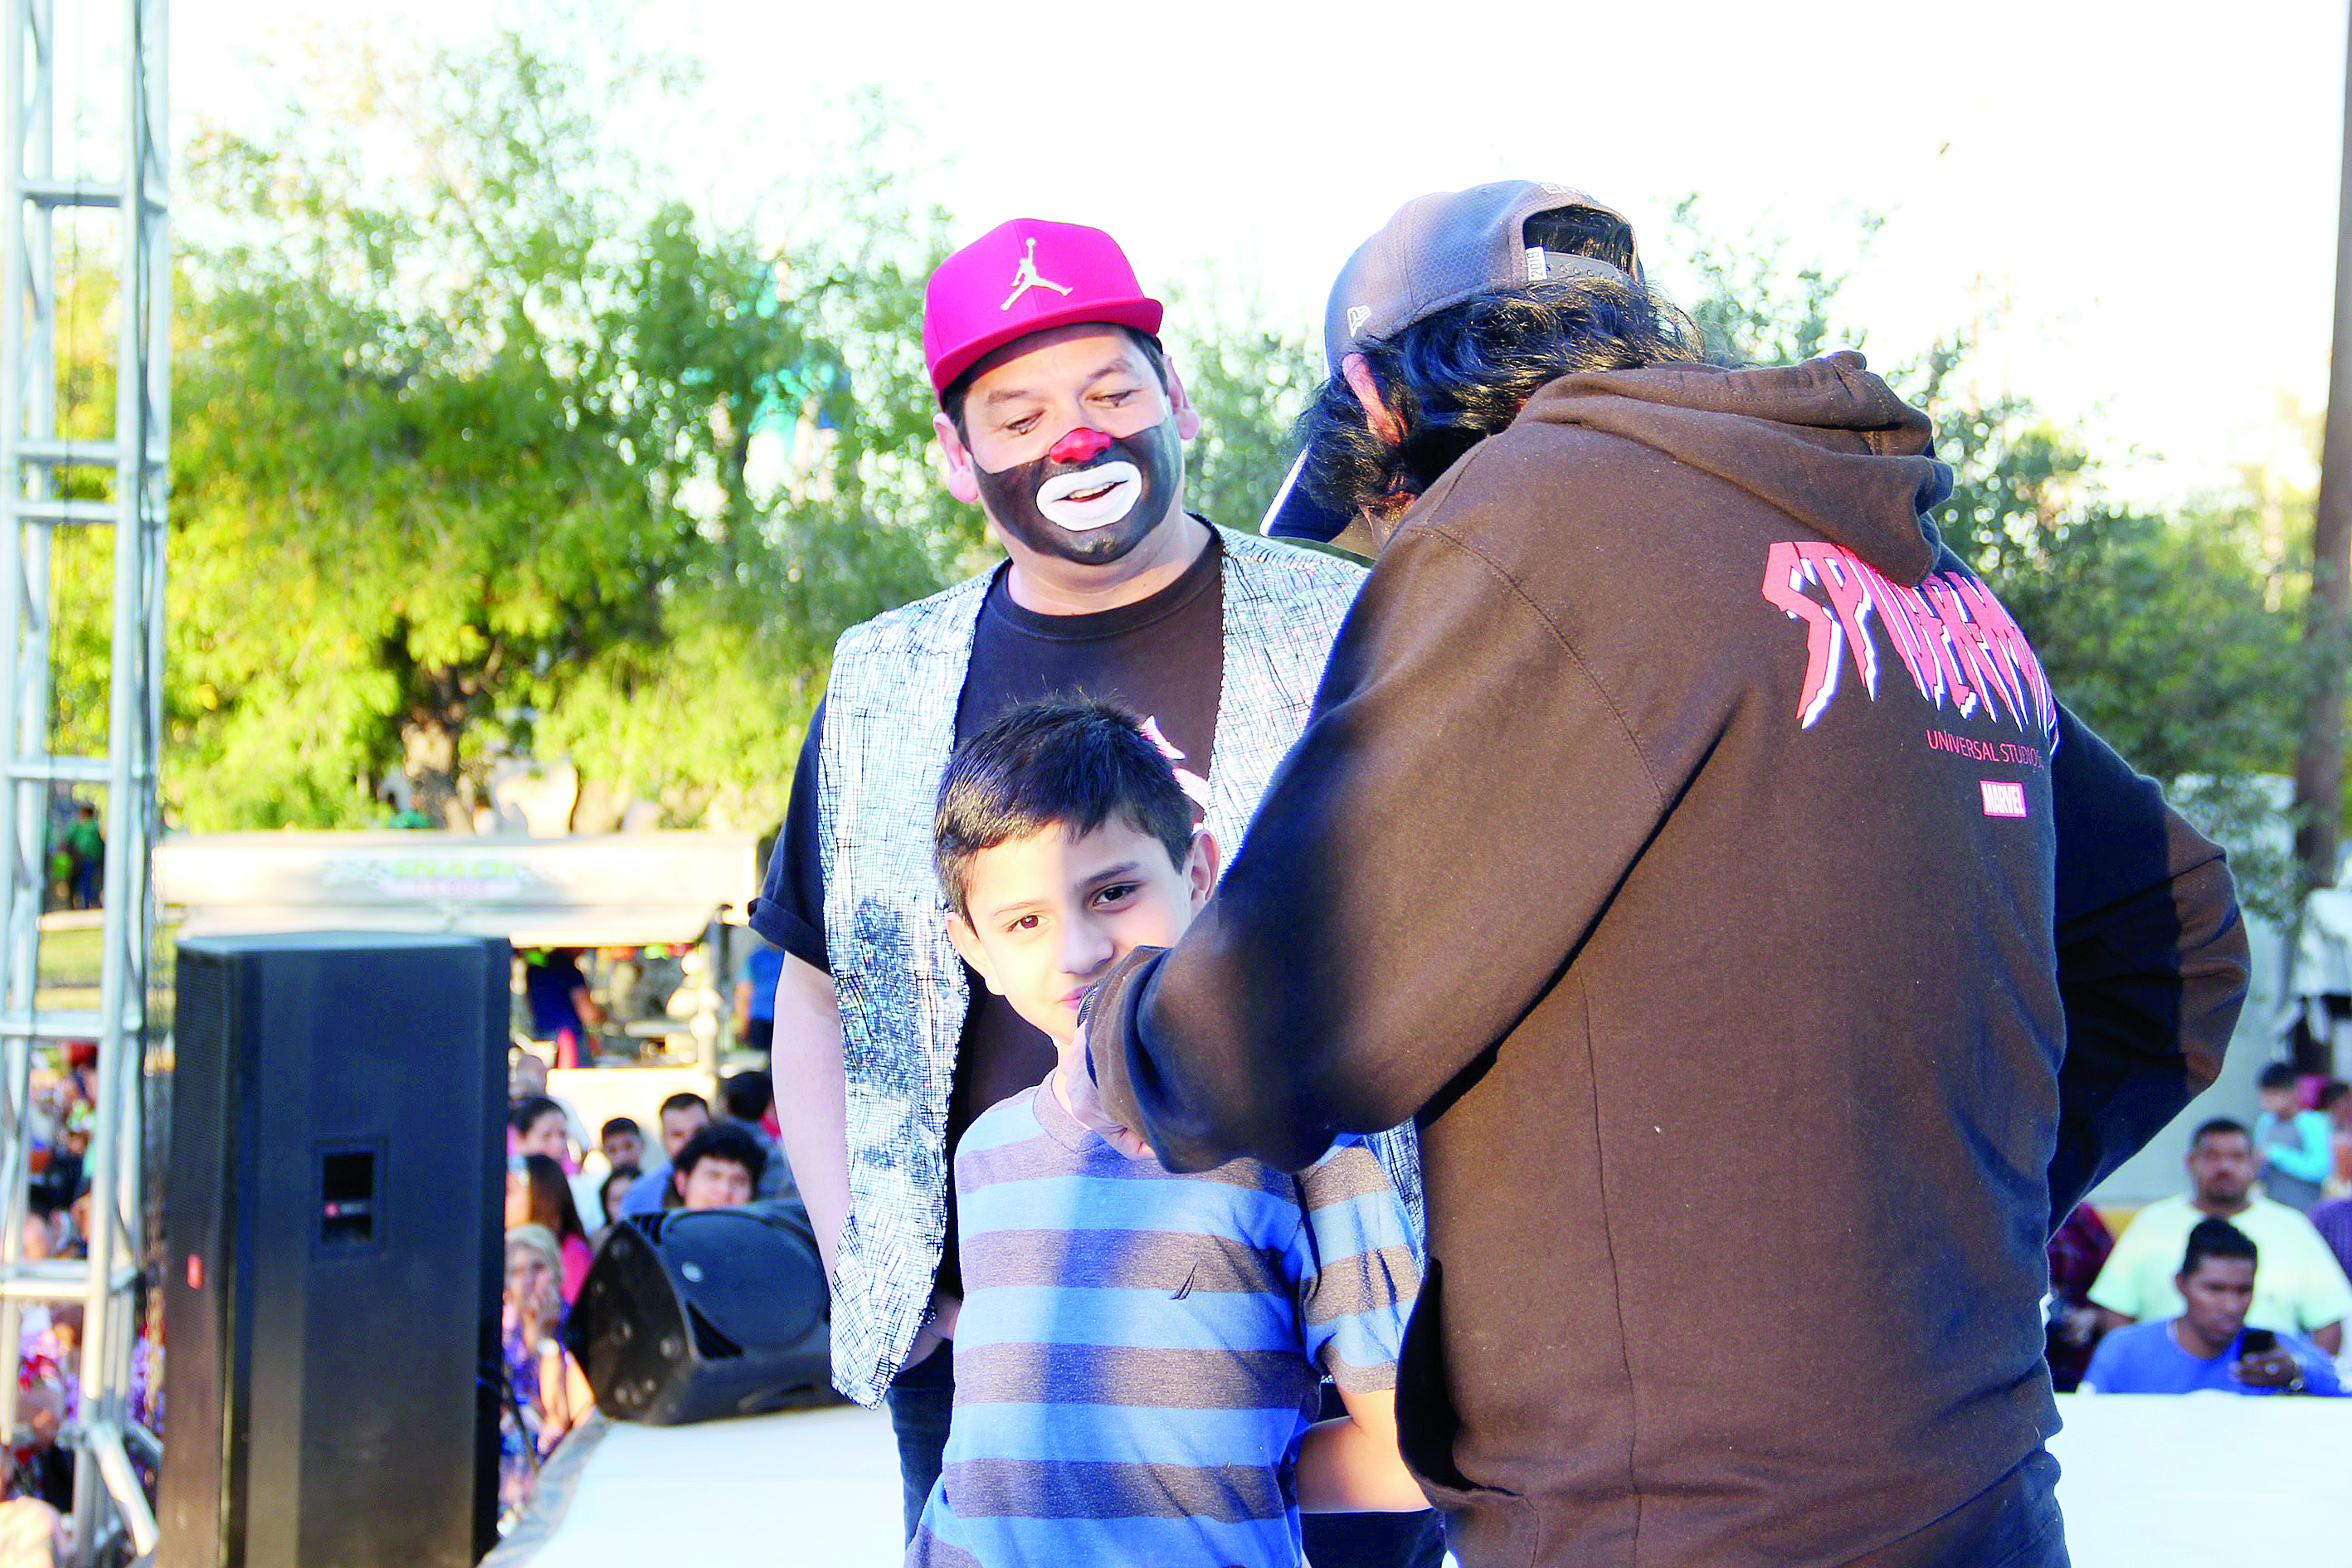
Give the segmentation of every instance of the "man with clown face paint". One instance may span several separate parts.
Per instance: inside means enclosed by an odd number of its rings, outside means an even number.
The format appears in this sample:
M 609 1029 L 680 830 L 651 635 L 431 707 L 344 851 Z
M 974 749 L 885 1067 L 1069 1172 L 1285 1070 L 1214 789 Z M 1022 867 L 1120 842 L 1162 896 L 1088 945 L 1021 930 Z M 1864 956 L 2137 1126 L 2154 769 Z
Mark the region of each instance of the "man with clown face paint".
M 1197 432 L 1199 420 L 1155 343 L 1129 329 L 1077 323 L 1025 337 L 975 363 L 942 394 L 955 414 L 942 413 L 934 420 L 952 494 L 980 504 L 1011 558 L 1009 589 L 1016 603 L 1070 575 L 1065 566 L 1112 570 L 1129 582 L 1148 578 L 1171 562 L 1195 560 L 1208 541 L 1207 525 L 1181 512 L 1182 441 Z M 1127 558 L 1147 542 L 1157 545 L 1143 563 Z
M 1362 573 L 1344 561 L 1216 528 L 1184 510 L 1183 445 L 1201 425 L 1157 337 L 1163 314 L 1109 235 L 1079 226 L 1022 218 L 998 226 L 944 261 L 928 285 L 923 333 L 946 489 L 981 510 L 1008 559 L 989 573 L 844 635 L 795 774 L 788 816 L 750 923 L 788 955 L 778 988 L 773 1057 L 782 1140 L 834 1280 L 834 1381 L 861 1403 L 887 1402 L 898 1440 L 908 1534 L 940 1471 L 953 1393 L 950 1340 L 961 1295 L 948 1161 L 965 1126 L 994 1102 L 1038 1083 L 1055 1065 L 1053 1046 L 967 971 L 948 941 L 929 852 L 937 785 L 954 744 L 1022 702 L 1077 694 L 1118 703 L 1145 722 L 1220 846 L 1236 845 L 1276 765 L 1295 738 Z M 1438 1563 L 1443 1549 L 1433 1514 L 1310 1516 L 1305 1548 L 1317 1564 Z M 1410 1128 L 1371 1141 L 1418 1223 L 1420 1177 Z

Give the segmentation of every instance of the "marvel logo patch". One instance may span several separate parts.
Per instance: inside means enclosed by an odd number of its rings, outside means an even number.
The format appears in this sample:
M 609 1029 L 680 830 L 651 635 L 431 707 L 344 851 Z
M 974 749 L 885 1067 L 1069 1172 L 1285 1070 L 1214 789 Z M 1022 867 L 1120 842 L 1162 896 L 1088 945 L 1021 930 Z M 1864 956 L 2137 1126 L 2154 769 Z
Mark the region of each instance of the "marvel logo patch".
M 2010 781 L 1988 780 L 1979 780 L 1983 811 L 1988 816 L 2022 818 L 2029 814 L 2022 783 Z

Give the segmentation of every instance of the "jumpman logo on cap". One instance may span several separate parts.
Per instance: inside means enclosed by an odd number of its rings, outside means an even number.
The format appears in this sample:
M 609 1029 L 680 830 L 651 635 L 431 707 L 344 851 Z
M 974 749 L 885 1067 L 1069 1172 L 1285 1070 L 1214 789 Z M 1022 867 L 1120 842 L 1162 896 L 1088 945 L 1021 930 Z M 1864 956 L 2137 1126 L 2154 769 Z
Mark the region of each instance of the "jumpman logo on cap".
M 1047 288 L 1066 297 L 1072 293 L 1071 288 L 1045 278 L 1038 272 L 1034 257 L 1035 239 L 1032 237 L 1027 242 L 1025 254 L 1018 265 L 1013 281 L 1013 290 L 1002 304 L 999 310 L 1007 311 L 1032 288 Z

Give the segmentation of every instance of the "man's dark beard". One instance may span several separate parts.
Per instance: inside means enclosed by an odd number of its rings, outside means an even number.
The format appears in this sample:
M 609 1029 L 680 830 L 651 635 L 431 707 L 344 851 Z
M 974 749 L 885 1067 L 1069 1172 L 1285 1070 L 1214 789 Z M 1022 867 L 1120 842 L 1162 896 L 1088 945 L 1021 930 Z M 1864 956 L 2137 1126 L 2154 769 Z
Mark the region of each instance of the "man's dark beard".
M 1122 558 L 1172 513 L 1181 480 L 1181 450 L 1172 415 L 1160 424 L 1129 437 L 1113 439 L 1108 447 L 1085 463 L 1066 464 L 1045 457 L 993 473 L 974 465 L 975 480 L 988 514 L 1012 536 L 1032 550 L 1080 564 L 1103 565 Z M 1140 476 L 1136 500 L 1118 521 L 1078 533 L 1061 527 L 1038 510 L 1036 497 L 1040 487 L 1054 477 L 1119 462 L 1132 464 Z

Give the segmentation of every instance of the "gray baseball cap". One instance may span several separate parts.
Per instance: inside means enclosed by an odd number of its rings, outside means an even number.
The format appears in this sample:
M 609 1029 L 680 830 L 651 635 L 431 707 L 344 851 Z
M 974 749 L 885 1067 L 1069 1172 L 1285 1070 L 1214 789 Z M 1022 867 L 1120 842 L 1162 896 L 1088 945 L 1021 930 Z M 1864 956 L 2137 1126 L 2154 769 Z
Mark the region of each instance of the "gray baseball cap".
M 1587 221 L 1580 225 L 1633 264 L 1630 281 L 1641 279 L 1631 225 L 1614 210 L 1581 191 L 1549 182 L 1505 181 L 1420 196 L 1407 203 L 1343 265 L 1328 300 L 1324 333 L 1327 375 L 1337 375 L 1344 357 L 1367 342 L 1390 337 L 1422 319 L 1481 293 L 1580 273 L 1629 281 L 1629 272 L 1607 258 L 1530 242 L 1528 222 L 1538 216 L 1580 208 Z M 1300 483 L 1307 455 L 1301 452 L 1261 523 L 1264 534 L 1329 542 L 1352 521 L 1315 503 Z

